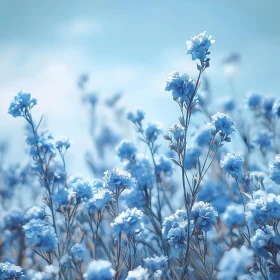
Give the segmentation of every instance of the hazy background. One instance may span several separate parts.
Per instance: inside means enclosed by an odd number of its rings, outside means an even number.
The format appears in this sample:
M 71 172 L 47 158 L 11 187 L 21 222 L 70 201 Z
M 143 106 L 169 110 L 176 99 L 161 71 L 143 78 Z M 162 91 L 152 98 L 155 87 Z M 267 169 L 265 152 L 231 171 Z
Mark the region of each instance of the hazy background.
M 230 88 L 224 76 L 221 62 L 224 56 L 231 52 L 241 53 L 242 60 L 239 73 L 236 78 L 236 94 L 241 97 L 247 90 L 258 90 L 268 94 L 280 95 L 278 69 L 280 62 L 279 54 L 280 36 L 279 28 L 280 24 L 279 18 L 280 0 L 205 0 L 155 1 L 105 1 L 40 1 L 36 0 L 8 1 L 0 1 L 0 137 L 9 141 L 9 162 L 21 161 L 24 157 L 24 139 L 23 120 L 14 118 L 7 114 L 10 101 L 20 90 L 30 92 L 39 102 L 35 110 L 37 115 L 43 112 L 49 126 L 55 136 L 66 135 L 74 141 L 69 158 L 71 164 L 69 168 L 78 172 L 87 173 L 84 162 L 84 151 L 90 147 L 90 140 L 88 134 L 88 114 L 80 100 L 80 95 L 76 85 L 78 76 L 85 72 L 91 74 L 90 88 L 98 92 L 101 98 L 108 96 L 119 90 L 125 93 L 123 103 L 127 108 L 144 107 L 150 120 L 163 121 L 166 127 L 176 120 L 178 113 L 176 105 L 172 101 L 171 94 L 164 91 L 164 82 L 170 72 L 174 70 L 185 71 L 195 77 L 196 73 L 195 65 L 185 53 L 185 42 L 193 35 L 205 31 L 214 36 L 216 42 L 211 49 L 211 67 L 207 71 L 215 97 L 230 95 Z

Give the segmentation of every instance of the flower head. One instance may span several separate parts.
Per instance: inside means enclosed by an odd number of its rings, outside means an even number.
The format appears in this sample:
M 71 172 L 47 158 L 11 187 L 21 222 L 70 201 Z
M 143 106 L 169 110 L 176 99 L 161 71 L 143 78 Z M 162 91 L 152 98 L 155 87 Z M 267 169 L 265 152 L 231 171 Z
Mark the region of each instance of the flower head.
M 236 127 L 236 125 L 229 116 L 223 113 L 218 112 L 210 118 L 212 118 L 211 126 L 215 129 L 216 132 L 220 132 L 224 134 L 225 135 L 229 135 L 233 132 L 237 130 Z
M 142 211 L 137 209 L 138 208 L 131 208 L 133 209 L 128 209 L 115 218 L 113 223 L 111 223 L 111 224 L 115 238 L 116 239 L 118 239 L 120 234 L 123 233 L 129 238 L 138 234 L 144 229 L 143 217 L 143 213 Z
M 131 111 L 127 113 L 127 119 L 131 121 L 131 122 L 135 124 L 140 125 L 142 124 L 142 121 L 145 117 L 145 112 L 141 109 L 137 109 L 136 112 L 131 112 Z
M 124 280 L 147 280 L 149 279 L 149 275 L 148 270 L 143 268 L 144 267 L 138 266 L 137 268 L 133 270 L 128 272 L 128 275 L 126 279 Z
M 163 256 L 154 256 L 153 258 L 149 258 L 143 259 L 143 260 L 145 264 L 152 272 L 156 272 L 157 270 L 166 271 L 168 269 L 168 265 L 167 262 L 168 258 L 167 257 L 162 255 Z
M 230 204 L 226 209 L 222 217 L 223 220 L 225 225 L 228 227 L 241 226 L 245 224 L 246 223 L 244 210 L 242 205 L 236 204 Z
M 176 71 L 173 72 L 171 72 L 165 83 L 165 90 L 168 91 L 172 91 L 173 99 L 174 100 L 180 102 L 178 103 L 183 103 L 185 102 L 188 106 L 193 96 L 195 89 L 195 83 L 193 79 L 185 73 L 181 74 L 180 72 Z
M 17 96 L 14 97 L 14 99 L 11 103 L 9 108 L 8 113 L 12 115 L 13 117 L 24 116 L 27 114 L 29 109 L 30 109 L 37 104 L 37 100 L 35 98 L 31 98 L 31 97 L 30 93 L 25 93 L 21 91 L 20 91 Z
M 220 165 L 224 172 L 234 177 L 240 177 L 242 174 L 242 168 L 244 160 L 243 158 L 232 153 L 227 153 L 227 154 L 221 162 Z
M 120 160 L 122 161 L 126 159 L 130 159 L 134 157 L 137 151 L 137 149 L 133 142 L 125 139 L 123 140 L 122 140 L 116 148 L 117 154 Z
M 248 266 L 252 266 L 254 262 L 253 256 L 254 254 L 253 250 L 250 249 L 243 245 L 240 249 L 236 248 L 232 248 L 231 250 L 225 252 L 218 266 L 219 271 L 218 275 L 218 279 L 220 280 L 227 279 L 234 279 L 245 274 L 247 272 L 247 268 Z
M 115 271 L 112 267 L 112 265 L 109 261 L 103 260 L 94 260 L 90 262 L 87 268 L 86 273 L 82 276 L 84 276 L 86 280 L 110 280 L 114 277 L 115 273 Z
M 191 221 L 192 219 L 194 225 L 200 230 L 205 231 L 210 231 L 215 223 L 216 223 L 216 217 L 218 216 L 218 212 L 208 203 L 206 203 L 202 201 L 198 202 L 196 202 L 193 207 L 191 213 Z
M 76 261 L 82 262 L 84 259 L 84 255 L 86 250 L 83 244 L 79 243 L 77 243 L 73 245 L 71 249 L 71 253 L 72 253 Z
M 173 137 L 175 141 L 179 141 L 178 140 L 183 138 L 185 129 L 184 128 L 182 125 L 176 123 L 172 125 L 171 125 L 168 130 L 171 132 Z
M 210 46 L 216 41 L 212 39 L 211 34 L 209 37 L 206 33 L 206 31 L 195 36 L 189 41 L 186 42 L 187 46 L 187 50 L 186 52 L 187 54 L 191 54 L 193 60 L 200 59 L 198 60 L 204 61 L 206 58 Z
M 261 94 L 253 92 L 249 92 L 248 94 L 247 92 L 247 106 L 252 110 L 256 110 L 261 108 L 263 100 L 263 96 Z
M 147 127 L 146 127 L 144 132 L 148 142 L 152 142 L 156 141 L 158 137 L 162 132 L 162 125 L 160 123 L 156 122 L 151 122 L 153 123 L 148 123 Z
M 163 238 L 167 240 L 168 243 L 176 247 L 179 247 L 184 246 L 184 243 L 186 239 L 187 234 L 187 230 L 188 221 L 187 214 L 186 210 L 181 209 L 183 210 L 177 210 L 174 214 L 170 216 L 165 218 L 162 224 L 162 230 Z
M 55 251 L 57 246 L 58 242 L 56 235 L 53 228 L 45 221 L 44 220 L 32 219 L 30 222 L 23 226 L 23 227 L 25 231 L 25 235 L 28 240 L 29 244 L 34 247 L 38 248 L 38 250 L 48 252 Z
M 119 189 L 123 189 L 129 187 L 133 185 L 133 182 L 131 174 L 124 170 L 115 168 L 109 171 L 108 170 L 104 173 L 104 177 L 105 185 L 110 191 L 115 191 Z

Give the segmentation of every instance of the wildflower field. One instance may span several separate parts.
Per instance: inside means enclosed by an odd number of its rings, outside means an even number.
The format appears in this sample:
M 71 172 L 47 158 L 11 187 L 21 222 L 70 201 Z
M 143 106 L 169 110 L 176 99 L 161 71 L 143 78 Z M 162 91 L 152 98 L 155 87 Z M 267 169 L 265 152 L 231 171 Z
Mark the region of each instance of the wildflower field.
M 90 89 L 89 83 L 91 76 L 84 74 L 77 78 L 76 88 L 80 95 L 81 103 L 88 116 L 88 129 L 91 147 L 84 156 L 87 174 L 77 174 L 68 167 L 74 155 L 68 156 L 75 144 L 60 128 L 61 136 L 52 133 L 52 129 L 46 127 L 45 116 L 35 92 L 19 91 L 10 96 L 10 103 L 6 111 L 12 121 L 22 123 L 21 137 L 25 142 L 25 160 L 10 164 L 6 159 L 8 145 L 0 138 L 0 218 L 0 280 L 13 280 L 176 280 L 214 279 L 225 280 L 280 280 L 280 96 L 249 90 L 241 99 L 235 94 L 234 81 L 229 78 L 230 91 L 214 101 L 207 73 L 212 66 L 221 62 L 211 58 L 216 46 L 220 44 L 218 36 L 203 31 L 195 35 L 186 34 L 186 42 L 181 42 L 188 60 L 196 69 L 195 75 L 175 69 L 169 69 L 169 74 L 159 83 L 169 100 L 160 111 L 168 116 L 168 123 L 162 123 L 149 118 L 144 108 L 121 106 L 123 96 L 119 92 L 102 102 L 112 119 L 100 122 L 99 108 L 102 98 Z M 240 58 L 238 54 L 231 54 L 223 59 L 223 67 L 229 71 L 239 66 Z M 176 114 L 166 114 L 169 106 Z

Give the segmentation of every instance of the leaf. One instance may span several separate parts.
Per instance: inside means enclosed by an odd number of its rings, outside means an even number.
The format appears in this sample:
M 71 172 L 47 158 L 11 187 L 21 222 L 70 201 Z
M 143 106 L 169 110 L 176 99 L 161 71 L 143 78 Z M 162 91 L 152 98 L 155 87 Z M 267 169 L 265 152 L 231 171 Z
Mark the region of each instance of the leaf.
M 170 158 L 171 161 L 178 166 L 181 167 L 181 165 L 178 161 L 173 158 Z

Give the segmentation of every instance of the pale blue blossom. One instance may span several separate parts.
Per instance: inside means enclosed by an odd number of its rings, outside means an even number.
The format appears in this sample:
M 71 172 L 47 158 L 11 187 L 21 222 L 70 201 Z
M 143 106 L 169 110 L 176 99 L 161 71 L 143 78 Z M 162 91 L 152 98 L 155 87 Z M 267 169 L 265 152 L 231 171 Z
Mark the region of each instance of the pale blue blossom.
M 116 272 L 115 271 L 112 267 L 112 265 L 109 261 L 103 260 L 94 260 L 90 262 L 86 270 L 86 273 L 82 276 L 84 276 L 86 280 L 111 280 L 114 276 Z

